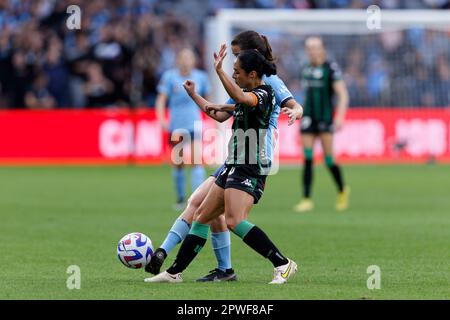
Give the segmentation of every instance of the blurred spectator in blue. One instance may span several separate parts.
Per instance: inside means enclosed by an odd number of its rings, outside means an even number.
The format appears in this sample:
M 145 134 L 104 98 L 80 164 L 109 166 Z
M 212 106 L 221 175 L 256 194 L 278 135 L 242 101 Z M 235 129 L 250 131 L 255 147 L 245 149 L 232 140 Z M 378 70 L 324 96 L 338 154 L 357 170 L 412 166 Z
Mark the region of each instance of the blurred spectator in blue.
M 47 50 L 45 58 L 45 62 L 43 66 L 43 70 L 48 78 L 48 89 L 50 93 L 56 100 L 56 105 L 59 107 L 67 107 L 70 105 L 69 98 L 69 74 L 66 63 L 62 55 L 63 51 L 62 44 L 56 36 L 52 41 Z
M 382 59 L 378 57 L 373 57 L 375 58 L 369 60 L 368 74 L 366 83 L 367 87 L 367 91 L 369 99 L 378 100 L 381 96 L 385 88 L 389 87 L 389 79 L 387 71 L 386 64 Z

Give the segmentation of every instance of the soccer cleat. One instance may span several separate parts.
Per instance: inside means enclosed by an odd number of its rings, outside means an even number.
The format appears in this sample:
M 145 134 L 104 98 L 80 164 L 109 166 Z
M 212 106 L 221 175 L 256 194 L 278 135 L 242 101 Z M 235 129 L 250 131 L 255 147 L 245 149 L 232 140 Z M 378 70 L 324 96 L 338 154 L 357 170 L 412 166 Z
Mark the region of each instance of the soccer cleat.
M 163 272 L 150 278 L 146 278 L 145 277 L 144 282 L 155 283 L 179 283 L 183 281 L 181 275 L 181 273 L 173 274 L 175 275 L 170 274 L 166 271 Z
M 213 270 L 211 270 L 209 274 L 203 277 L 196 280 L 196 282 L 209 282 L 216 281 L 214 282 L 227 281 L 237 281 L 237 277 L 233 269 L 228 269 L 227 271 L 223 271 L 217 268 Z
M 152 274 L 156 275 L 160 273 L 160 269 L 167 255 L 164 249 L 160 248 L 157 248 L 151 258 L 150 262 L 145 266 L 145 271 Z
M 335 207 L 337 211 L 343 211 L 347 209 L 349 205 L 349 201 L 350 189 L 348 186 L 345 186 L 343 191 L 338 194 Z
M 274 268 L 274 272 L 273 279 L 269 284 L 283 284 L 287 282 L 287 280 L 297 272 L 297 264 L 293 261 L 289 259 L 288 260 L 289 261 L 287 264 Z
M 304 198 L 295 206 L 294 207 L 294 211 L 299 212 L 304 212 L 311 211 L 314 209 L 314 205 L 313 201 L 309 198 Z

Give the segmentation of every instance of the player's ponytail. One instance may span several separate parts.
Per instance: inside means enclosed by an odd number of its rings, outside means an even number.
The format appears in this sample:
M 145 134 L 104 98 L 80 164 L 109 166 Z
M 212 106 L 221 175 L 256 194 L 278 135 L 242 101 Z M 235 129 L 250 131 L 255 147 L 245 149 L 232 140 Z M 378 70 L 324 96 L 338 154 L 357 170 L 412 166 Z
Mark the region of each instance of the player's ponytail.
M 267 37 L 265 35 L 261 35 L 261 37 L 263 41 L 266 48 L 266 51 L 264 55 L 267 60 L 273 62 L 275 61 L 275 57 L 273 56 L 272 49 Z
M 247 50 L 241 51 L 238 57 L 240 64 L 241 68 L 248 73 L 252 71 L 256 72 L 259 78 L 260 78 L 264 75 L 268 76 L 275 75 L 277 71 L 276 65 L 272 61 L 268 61 L 258 50 L 254 49 L 252 50 Z
M 263 70 L 262 71 L 264 75 L 268 76 L 275 75 L 277 74 L 277 70 L 276 65 L 272 62 L 265 59 L 262 62 L 263 66 Z
M 266 36 L 261 35 L 255 31 L 250 30 L 244 31 L 240 33 L 235 36 L 231 43 L 232 46 L 238 46 L 242 50 L 248 50 L 255 49 L 259 51 L 266 59 L 270 61 L 275 62 L 275 57 L 273 56 L 272 49 Z

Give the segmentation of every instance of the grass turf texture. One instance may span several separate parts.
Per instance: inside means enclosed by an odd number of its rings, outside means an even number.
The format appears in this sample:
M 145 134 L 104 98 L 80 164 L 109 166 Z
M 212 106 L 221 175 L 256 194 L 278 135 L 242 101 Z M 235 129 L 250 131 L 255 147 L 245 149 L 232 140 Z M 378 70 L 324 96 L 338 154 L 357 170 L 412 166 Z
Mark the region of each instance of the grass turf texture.
M 193 283 L 216 265 L 209 241 L 198 257 L 184 273 L 184 283 L 175 285 L 144 283 L 145 271 L 125 268 L 116 257 L 116 242 L 126 233 L 140 231 L 150 236 L 156 246 L 160 244 L 177 215 L 171 208 L 174 199 L 170 167 L 84 167 L 0 168 L 0 240 L 2 244 L 0 278 L 0 299 L 450 299 L 449 247 L 450 241 L 450 166 L 345 166 L 344 174 L 352 189 L 351 208 L 345 213 L 334 212 L 335 188 L 327 171 L 320 165 L 315 171 L 313 194 L 316 207 L 315 212 L 300 214 L 290 210 L 299 199 L 299 169 L 287 168 L 269 178 L 263 200 L 251 211 L 250 220 L 267 232 L 284 254 L 299 263 L 299 273 L 285 286 L 268 286 L 273 270 L 270 263 L 249 249 L 240 239 L 232 234 L 232 259 L 240 281 L 233 283 Z M 68 265 L 78 265 L 81 269 L 81 290 L 68 290 L 66 286 Z M 368 290 L 366 284 L 369 276 L 366 272 L 369 265 L 378 265 L 381 269 L 381 290 Z M 176 248 L 163 266 L 168 267 L 177 253 Z

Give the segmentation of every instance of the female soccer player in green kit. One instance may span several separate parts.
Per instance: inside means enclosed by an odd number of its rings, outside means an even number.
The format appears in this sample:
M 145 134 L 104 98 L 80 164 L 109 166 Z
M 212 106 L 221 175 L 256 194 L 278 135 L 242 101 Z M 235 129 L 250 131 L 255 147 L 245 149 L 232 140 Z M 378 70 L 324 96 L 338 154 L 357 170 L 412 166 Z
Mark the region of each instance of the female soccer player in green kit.
M 338 191 L 335 208 L 338 212 L 348 209 L 350 191 L 349 186 L 345 186 L 341 168 L 334 160 L 333 153 L 333 143 L 334 131 L 340 129 L 344 121 L 349 99 L 347 90 L 340 71 L 336 63 L 327 60 L 325 48 L 321 38 L 317 37 L 308 37 L 305 42 L 306 51 L 310 62 L 304 67 L 302 76 L 305 87 L 305 112 L 301 126 L 301 138 L 304 151 L 304 165 L 302 177 L 303 193 L 303 198 L 293 209 L 298 212 L 305 212 L 313 210 L 314 206 L 311 196 L 311 190 L 313 178 L 313 147 L 315 139 L 320 138 L 325 156 L 325 162 L 336 184 Z M 336 95 L 336 108 L 334 108 L 333 99 Z
M 210 103 L 195 92 L 195 84 L 189 80 L 185 82 L 184 87 L 193 100 L 203 109 L 213 113 L 220 112 L 221 117 L 229 118 L 230 114 L 225 112 L 233 111 L 234 122 L 232 127 L 233 133 L 229 143 L 229 153 L 223 170 L 216 179 L 214 184 L 210 189 L 205 199 L 195 213 L 193 225 L 181 246 L 175 261 L 167 270 L 151 278 L 144 279 L 148 282 L 182 282 L 181 274 L 198 254 L 206 242 L 211 222 L 223 212 L 229 230 L 236 234 L 250 247 L 264 257 L 270 260 L 274 267 L 274 275 L 270 284 L 284 284 L 297 270 L 297 263 L 285 257 L 262 230 L 247 220 L 248 215 L 251 209 L 261 198 L 265 185 L 266 178 L 270 168 L 271 159 L 267 155 L 267 149 L 272 147 L 267 143 L 267 131 L 272 113 L 275 109 L 275 99 L 272 87 L 265 84 L 261 77 L 276 74 L 276 66 L 256 50 L 245 50 L 239 54 L 234 64 L 233 80 L 222 70 L 222 63 L 226 55 L 226 45 L 222 44 L 219 54 L 214 54 L 214 63 L 216 71 L 225 89 L 236 104 L 232 105 L 215 105 Z M 252 136 L 252 131 L 254 139 L 246 137 Z
M 203 201 L 218 175 L 224 170 L 222 165 L 209 177 L 200 186 L 190 197 L 186 208 L 180 216 L 174 222 L 161 246 L 157 248 L 150 262 L 146 267 L 145 270 L 156 275 L 160 272 L 160 268 L 167 256 L 176 245 L 182 242 L 188 233 L 193 219 L 194 213 Z M 227 228 L 224 217 L 222 214 L 211 223 L 211 235 L 212 245 L 218 265 L 208 274 L 196 280 L 201 282 L 216 281 L 233 281 L 238 278 L 232 268 L 231 257 L 231 246 L 230 233 Z M 275 92 L 276 104 L 276 110 L 272 114 L 270 129 L 276 132 L 279 113 L 281 112 L 289 116 L 289 125 L 293 124 L 295 120 L 301 118 L 303 111 L 302 107 L 295 100 L 289 90 L 277 75 L 273 75 L 268 77 L 263 77 L 264 82 L 272 87 Z M 231 42 L 231 51 L 236 57 L 242 50 L 257 49 L 269 62 L 275 60 L 272 54 L 272 49 L 268 40 L 265 36 L 251 30 L 247 30 L 236 35 Z M 208 114 L 210 117 L 221 122 L 220 116 L 230 117 L 226 112 L 218 112 L 214 114 Z M 226 103 L 235 104 L 231 99 Z

